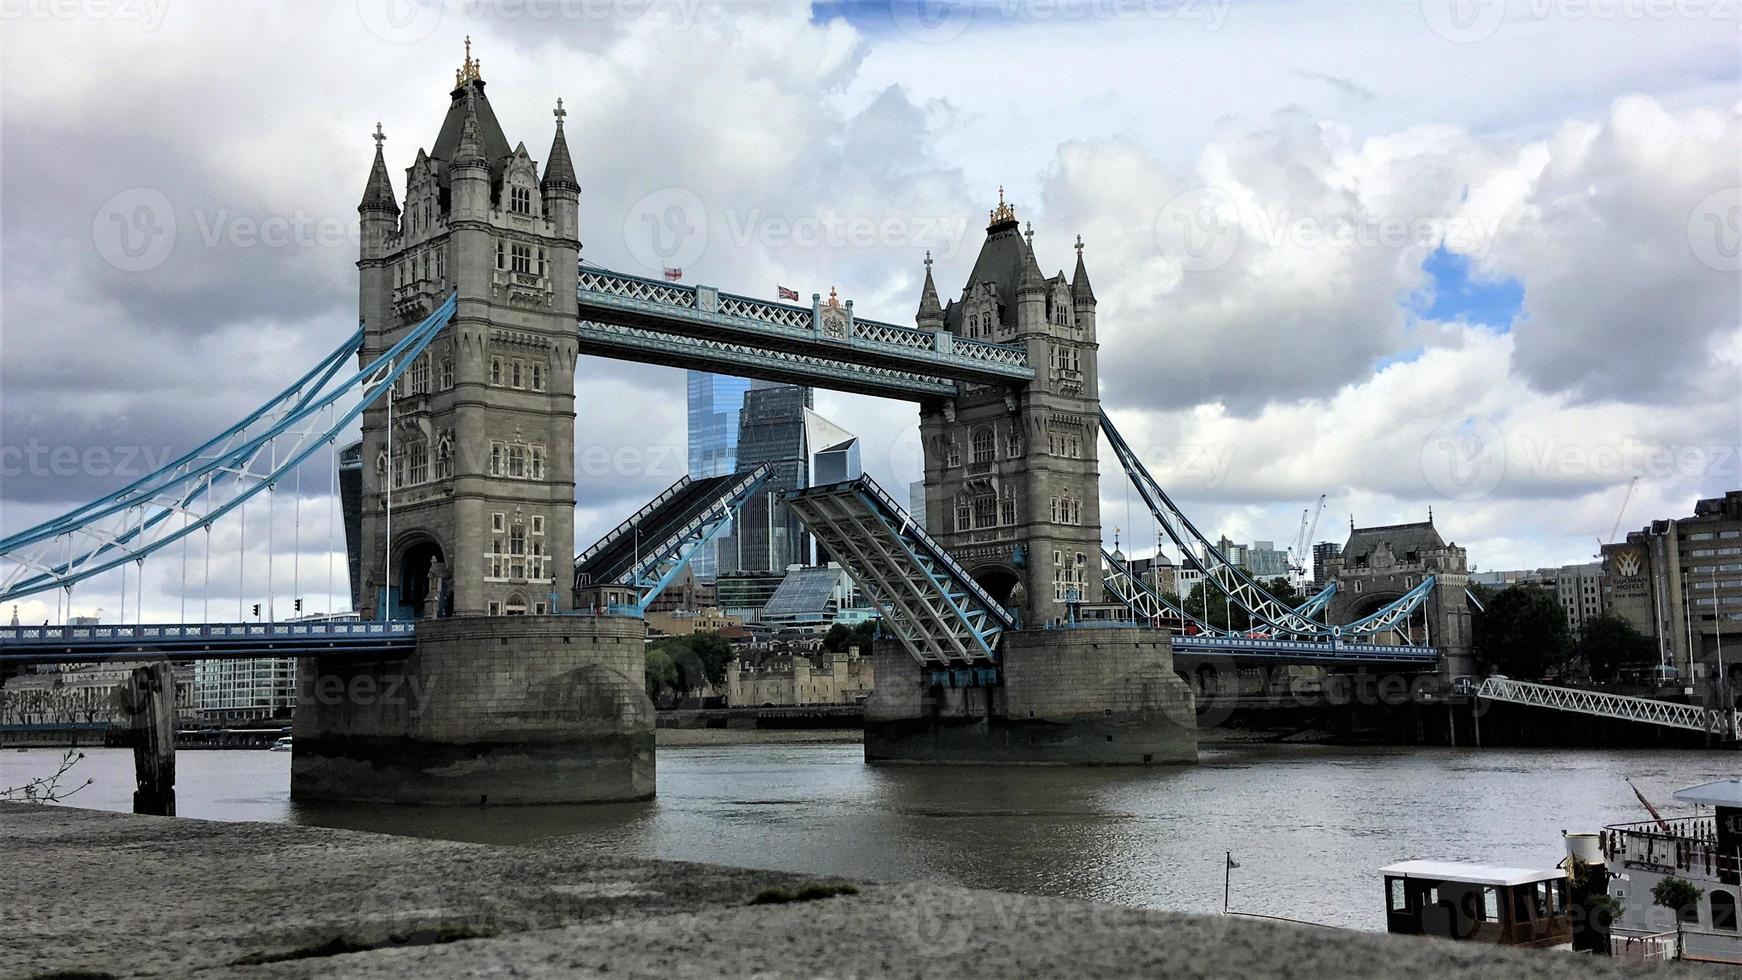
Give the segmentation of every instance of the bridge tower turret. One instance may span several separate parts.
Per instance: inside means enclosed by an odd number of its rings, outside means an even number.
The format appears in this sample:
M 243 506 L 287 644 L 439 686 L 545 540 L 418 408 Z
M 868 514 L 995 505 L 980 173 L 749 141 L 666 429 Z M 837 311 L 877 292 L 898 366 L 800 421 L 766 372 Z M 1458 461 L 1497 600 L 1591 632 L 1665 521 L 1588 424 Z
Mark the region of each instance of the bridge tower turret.
M 941 320 L 958 341 L 1022 345 L 1037 379 L 1021 391 L 967 385 L 953 400 L 921 406 L 921 429 L 925 461 L 927 529 L 998 599 L 1018 609 L 1025 626 L 1068 620 L 1075 604 L 1101 602 L 1096 350 L 1092 294 L 1087 294 L 1087 317 L 1062 271 L 1050 278 L 1041 272 L 1032 243 L 1032 226 L 1026 239 L 1001 189 L 999 205 L 991 211 L 986 240 L 960 297 L 941 312 Z M 1088 280 L 1079 254 L 1078 277 L 1086 294 Z
M 574 327 L 579 188 L 562 131 L 562 109 L 544 178 L 522 144 L 511 147 L 494 114 L 469 44 L 439 133 L 429 151 L 419 150 L 407 172 L 404 211 L 395 205 L 380 145 L 360 211 L 360 306 L 366 337 L 360 359 L 367 365 L 452 293 L 458 293 L 458 313 L 427 354 L 404 373 L 392 398 L 380 401 L 364 414 L 362 529 L 358 547 L 363 614 L 377 618 L 554 613 L 571 604 L 568 571 L 573 551 L 573 372 L 577 349 Z

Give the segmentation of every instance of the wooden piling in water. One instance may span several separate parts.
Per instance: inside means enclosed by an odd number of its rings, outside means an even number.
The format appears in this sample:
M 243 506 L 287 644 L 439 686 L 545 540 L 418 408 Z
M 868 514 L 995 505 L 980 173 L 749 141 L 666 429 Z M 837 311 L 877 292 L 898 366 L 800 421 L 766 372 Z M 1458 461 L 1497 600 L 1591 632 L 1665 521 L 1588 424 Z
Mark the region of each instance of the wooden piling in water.
M 175 816 L 175 688 L 171 664 L 161 662 L 139 667 L 130 674 L 122 695 L 129 720 L 129 734 L 134 754 L 136 773 L 134 813 L 165 816 Z

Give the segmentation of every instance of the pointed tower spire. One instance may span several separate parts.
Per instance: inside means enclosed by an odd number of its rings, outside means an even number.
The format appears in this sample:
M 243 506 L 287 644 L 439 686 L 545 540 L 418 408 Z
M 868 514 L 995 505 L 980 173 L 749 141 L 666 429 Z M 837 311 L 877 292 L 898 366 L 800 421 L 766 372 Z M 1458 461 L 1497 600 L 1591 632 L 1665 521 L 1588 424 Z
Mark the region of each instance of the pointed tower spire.
M 580 189 L 565 137 L 564 122 L 567 112 L 563 105 L 563 101 L 559 96 L 553 114 L 556 120 L 556 130 L 541 183 L 541 190 L 547 191 L 553 188 L 560 188 L 578 191 Z
M 1095 299 L 1087 272 L 1083 256 L 1084 242 L 1079 234 L 1075 242 L 1075 247 L 1077 254 L 1077 260 L 1071 283 L 1071 289 L 1073 300 L 1077 303 L 1095 304 Z
M 932 266 L 933 262 L 930 250 L 928 248 L 924 262 L 926 270 L 921 299 L 916 317 L 916 324 L 922 329 L 943 329 L 945 324 L 944 312 L 939 300 L 932 274 Z
M 380 123 L 378 122 L 373 138 L 376 144 L 373 164 L 359 208 L 360 213 L 366 211 L 385 211 L 397 215 L 400 210 L 395 198 L 393 188 L 384 159 L 383 145 L 385 137 Z
M 453 163 L 455 167 L 474 166 L 489 166 L 478 124 L 475 96 L 472 89 L 466 92 L 466 116 Z
M 1034 291 L 1039 293 L 1045 289 L 1045 277 L 1039 267 L 1032 248 L 1032 225 L 1030 224 L 1027 240 L 1022 244 L 1022 268 L 1018 289 L 1019 293 Z

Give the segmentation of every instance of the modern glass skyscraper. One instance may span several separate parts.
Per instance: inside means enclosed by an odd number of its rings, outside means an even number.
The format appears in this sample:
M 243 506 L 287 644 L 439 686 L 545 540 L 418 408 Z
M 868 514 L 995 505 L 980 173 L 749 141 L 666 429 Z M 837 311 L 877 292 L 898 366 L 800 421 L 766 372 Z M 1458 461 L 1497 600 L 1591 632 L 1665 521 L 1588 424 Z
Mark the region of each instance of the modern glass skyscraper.
M 813 405 L 813 392 L 807 387 L 779 385 L 753 388 L 744 394 L 737 458 L 738 471 L 749 470 L 761 464 L 769 464 L 773 472 L 762 490 L 743 505 L 730 540 L 722 539 L 719 567 L 735 571 L 778 571 L 809 560 L 808 536 L 801 523 L 777 498 L 781 492 L 809 485 L 809 461 L 806 456 L 805 411 Z
M 693 480 L 732 474 L 736 471 L 741 412 L 745 393 L 761 384 L 748 379 L 690 370 L 687 379 L 687 470 Z M 692 558 L 691 571 L 697 578 L 710 579 L 718 574 L 717 539 Z

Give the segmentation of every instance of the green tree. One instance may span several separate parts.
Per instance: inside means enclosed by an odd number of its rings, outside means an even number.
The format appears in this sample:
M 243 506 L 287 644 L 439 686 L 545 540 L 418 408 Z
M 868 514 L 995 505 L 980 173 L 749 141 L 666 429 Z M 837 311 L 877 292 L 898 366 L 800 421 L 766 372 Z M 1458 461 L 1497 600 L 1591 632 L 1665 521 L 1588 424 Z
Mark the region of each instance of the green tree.
M 1689 881 L 1674 877 L 1666 877 L 1658 882 L 1652 889 L 1653 901 L 1655 905 L 1668 909 L 1674 915 L 1678 940 L 1677 947 L 1677 959 L 1681 958 L 1684 916 L 1689 909 L 1696 909 L 1704 892 Z
M 1479 655 L 1491 668 L 1521 679 L 1536 680 L 1549 670 L 1564 665 L 1573 646 L 1562 608 L 1554 595 L 1537 585 L 1513 585 L 1495 594 L 1486 604 L 1486 610 L 1477 614 L 1474 623 L 1474 645 Z
M 700 632 L 691 635 L 664 637 L 649 646 L 649 653 L 659 652 L 668 659 L 677 673 L 676 686 L 685 689 L 699 687 L 706 683 L 718 684 L 723 681 L 725 666 L 735 655 L 730 642 L 716 632 Z
M 851 647 L 858 647 L 862 654 L 869 654 L 878 628 L 878 619 L 870 619 L 851 626 L 841 623 L 834 623 L 824 636 L 823 649 L 830 652 L 845 652 Z
M 657 647 L 648 649 L 645 655 L 644 678 L 646 694 L 657 703 L 664 692 L 676 690 L 680 687 L 681 677 L 676 665 L 666 651 Z
M 1243 631 L 1250 627 L 1250 618 L 1246 612 L 1223 595 L 1218 589 L 1208 588 L 1201 582 L 1195 586 L 1183 605 L 1186 612 L 1217 628 Z
M 1586 622 L 1581 629 L 1576 651 L 1594 680 L 1610 680 L 1624 669 L 1650 666 L 1657 661 L 1657 652 L 1653 642 L 1624 618 L 1611 613 Z

